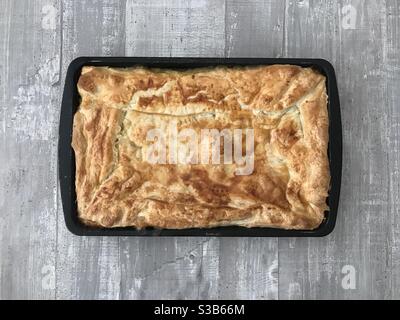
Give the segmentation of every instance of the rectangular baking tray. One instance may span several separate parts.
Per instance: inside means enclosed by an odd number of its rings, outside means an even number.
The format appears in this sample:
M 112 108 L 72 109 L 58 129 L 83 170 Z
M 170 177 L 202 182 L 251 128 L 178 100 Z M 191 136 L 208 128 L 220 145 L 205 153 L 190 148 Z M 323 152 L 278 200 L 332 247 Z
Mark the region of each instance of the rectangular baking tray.
M 61 108 L 59 132 L 58 159 L 61 194 L 66 226 L 73 234 L 81 236 L 213 236 L 236 237 L 320 237 L 325 236 L 332 232 L 335 226 L 337 215 L 341 183 L 342 161 L 342 131 L 339 98 L 336 78 L 334 68 L 328 61 L 321 59 L 247 58 L 167 58 L 145 57 L 79 57 L 72 61 L 68 68 L 66 76 Z M 77 82 L 83 66 L 105 66 L 122 68 L 127 67 L 139 66 L 174 69 L 189 69 L 202 67 L 223 66 L 243 66 L 272 65 L 275 64 L 288 64 L 314 68 L 327 77 L 328 108 L 329 116 L 329 145 L 328 152 L 331 176 L 331 185 L 327 203 L 331 211 L 325 213 L 325 219 L 317 229 L 311 230 L 287 230 L 259 227 L 254 228 L 236 227 L 229 227 L 185 229 L 181 230 L 171 229 L 160 229 L 148 228 L 140 230 L 131 227 L 113 228 L 90 227 L 83 224 L 78 218 L 75 188 L 75 161 L 74 152 L 71 146 L 72 137 L 73 117 L 80 103 L 80 98 L 77 88 Z

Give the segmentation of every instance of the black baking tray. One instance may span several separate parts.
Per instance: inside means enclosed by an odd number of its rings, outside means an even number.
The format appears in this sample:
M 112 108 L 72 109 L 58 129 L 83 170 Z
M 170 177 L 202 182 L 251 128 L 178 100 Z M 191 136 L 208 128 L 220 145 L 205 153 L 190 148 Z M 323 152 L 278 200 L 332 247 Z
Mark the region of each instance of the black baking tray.
M 62 201 L 66 226 L 73 234 L 83 236 L 213 236 L 236 237 L 318 237 L 325 236 L 332 232 L 335 226 L 338 207 L 341 183 L 342 161 L 342 133 L 340 109 L 338 90 L 334 68 L 328 61 L 321 59 L 312 59 L 254 58 L 167 58 L 145 57 L 79 57 L 71 62 L 67 71 L 61 109 L 58 152 L 59 162 L 59 175 Z M 223 65 L 224 66 L 242 66 L 271 65 L 274 64 L 288 64 L 315 68 L 327 77 L 328 108 L 329 116 L 329 147 L 328 151 L 331 175 L 331 186 L 327 202 L 331 211 L 325 213 L 325 219 L 317 229 L 311 230 L 286 230 L 271 228 L 222 227 L 206 229 L 185 229 L 181 230 L 148 228 L 140 230 L 131 227 L 115 228 L 90 227 L 85 225 L 78 219 L 75 186 L 75 159 L 73 150 L 71 146 L 73 118 L 81 99 L 77 90 L 77 83 L 82 67 L 87 65 L 94 66 L 127 67 L 137 66 L 137 65 L 156 68 L 185 69 Z

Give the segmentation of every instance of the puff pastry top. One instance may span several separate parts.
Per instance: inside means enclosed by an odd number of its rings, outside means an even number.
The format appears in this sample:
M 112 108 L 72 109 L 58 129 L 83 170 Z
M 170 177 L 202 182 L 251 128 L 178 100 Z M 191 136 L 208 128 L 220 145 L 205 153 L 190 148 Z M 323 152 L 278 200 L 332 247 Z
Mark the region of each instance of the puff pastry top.
M 169 228 L 202 228 L 232 225 L 251 227 L 265 226 L 289 229 L 313 229 L 319 226 L 324 217 L 330 179 L 327 153 L 328 141 L 328 117 L 325 77 L 312 69 L 289 65 L 232 68 L 222 67 L 184 71 L 149 69 L 140 67 L 121 69 L 101 67 L 84 67 L 78 82 L 81 103 L 74 117 L 72 146 L 75 152 L 76 164 L 76 188 L 79 216 L 86 224 L 108 227 L 123 226 Z M 236 164 L 151 164 L 145 161 L 143 155 L 147 147 L 146 132 L 152 128 L 167 128 L 171 121 L 177 123 L 178 129 L 191 128 L 197 131 L 203 128 L 254 128 L 254 172 L 250 175 L 234 175 Z

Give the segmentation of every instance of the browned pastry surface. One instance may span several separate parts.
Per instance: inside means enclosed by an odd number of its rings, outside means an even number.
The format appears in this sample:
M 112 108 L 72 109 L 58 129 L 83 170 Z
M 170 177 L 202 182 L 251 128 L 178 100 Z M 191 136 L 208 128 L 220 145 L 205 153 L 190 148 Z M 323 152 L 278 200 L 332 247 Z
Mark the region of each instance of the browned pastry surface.
M 323 220 L 330 179 L 327 153 L 328 139 L 328 120 L 325 78 L 313 69 L 286 65 L 243 68 L 219 68 L 178 71 L 139 68 L 119 69 L 100 67 L 84 67 L 78 83 L 78 88 L 82 101 L 74 117 L 73 140 L 72 144 L 76 159 L 76 188 L 79 216 L 85 223 L 111 227 L 122 226 L 172 228 L 209 227 L 235 225 L 250 227 L 267 226 L 289 229 L 315 229 Z M 179 130 L 190 128 L 199 134 L 201 129 L 254 129 L 254 172 L 249 175 L 234 174 L 240 164 L 153 164 L 146 161 L 145 155 L 149 148 L 146 136 L 149 129 L 157 128 L 167 133 L 172 121 Z

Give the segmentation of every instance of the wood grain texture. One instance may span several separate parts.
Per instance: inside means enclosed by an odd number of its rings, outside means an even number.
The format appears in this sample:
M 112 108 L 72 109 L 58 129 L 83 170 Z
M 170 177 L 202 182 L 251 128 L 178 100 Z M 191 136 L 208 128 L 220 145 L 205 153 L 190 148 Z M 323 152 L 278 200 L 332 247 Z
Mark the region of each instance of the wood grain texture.
M 142 0 L 92 0 L 88 1 L 54 0 L 25 1 L 3 0 L 0 15 L 0 170 L 0 299 L 199 299 L 359 299 L 400 299 L 400 220 L 399 216 L 400 102 L 400 3 L 395 0 L 362 1 L 266 0 L 197 0 L 146 1 Z M 57 142 L 60 101 L 66 69 L 72 59 L 84 55 L 263 57 L 319 57 L 331 61 L 337 72 L 342 109 L 344 147 L 342 192 L 337 227 L 331 236 L 319 239 L 213 238 L 97 238 L 75 237 L 66 230 L 59 196 L 57 170 Z M 342 286 L 344 266 L 353 266 L 356 274 L 356 289 L 346 289 Z
M 284 27 L 284 17 L 285 3 L 282 1 L 274 1 L 254 0 L 248 1 L 243 0 L 239 1 L 227 1 L 226 6 L 226 14 L 225 18 L 226 24 L 226 34 L 225 55 L 228 57 L 280 57 L 283 55 Z
M 388 171 L 389 180 L 388 191 L 388 209 L 390 213 L 390 221 L 385 221 L 386 231 L 391 242 L 387 242 L 390 258 L 387 262 L 390 272 L 385 284 L 389 288 L 392 299 L 400 299 L 400 208 L 400 104 L 400 97 L 399 93 L 400 85 L 400 3 L 393 1 L 389 1 L 385 9 L 385 24 L 383 27 L 384 39 L 383 48 L 383 73 L 380 75 L 386 79 L 386 95 L 383 99 L 387 109 L 387 126 L 385 132 L 385 140 L 387 144 L 388 154 L 386 166 Z
M 56 230 L 57 190 L 56 161 L 57 129 L 57 108 L 52 107 L 59 105 L 60 32 L 57 25 L 44 21 L 49 18 L 46 6 L 58 8 L 58 1 L 3 1 L 0 15 L 1 27 L 0 52 L 1 60 L 0 81 L 2 120 L 2 132 L 0 140 L 0 160 L 2 164 L 0 171 L 0 299 L 55 298 L 54 278 L 55 274 Z M 51 20 L 59 17 L 57 12 L 53 12 Z
M 279 292 L 280 298 L 291 299 L 300 298 L 309 299 L 362 298 L 381 299 L 391 297 L 391 286 L 387 283 L 391 276 L 391 269 L 388 263 L 391 257 L 390 218 L 392 213 L 389 204 L 389 188 L 390 180 L 388 162 L 390 140 L 385 133 L 388 123 L 389 108 L 385 102 L 389 86 L 394 85 L 385 78 L 387 65 L 384 60 L 387 22 L 384 0 L 367 4 L 363 1 L 338 2 L 334 1 L 286 1 L 286 38 L 285 53 L 289 56 L 321 57 L 332 61 L 336 69 L 340 93 L 343 124 L 343 171 L 342 192 L 337 225 L 334 234 L 323 239 L 305 239 L 279 240 Z M 356 274 L 356 288 L 347 290 L 342 287 L 343 267 L 347 265 L 354 266 Z M 356 17 L 355 29 L 347 29 L 343 7 L 350 4 L 355 9 Z
M 225 15 L 225 2 L 220 0 L 215 1 L 205 0 L 177 0 L 163 1 L 128 0 L 126 10 L 126 53 L 129 55 L 142 56 L 140 55 L 155 56 L 223 56 L 225 44 L 225 27 L 224 23 Z
M 229 299 L 278 299 L 278 240 L 263 238 L 222 238 L 220 242 L 220 285 L 222 289 L 222 297 Z M 226 35 L 225 52 L 227 57 L 277 57 L 282 55 L 284 5 L 282 1 L 244 1 L 226 2 Z
M 56 299 L 118 299 L 120 292 L 120 283 L 119 238 L 101 238 L 75 237 L 66 230 L 61 204 L 59 196 L 57 251 L 57 278 Z M 63 15 L 62 24 L 63 39 L 62 44 L 62 52 L 63 56 L 62 73 L 65 77 L 66 70 L 70 61 L 79 56 L 88 55 L 123 55 L 125 39 L 124 34 L 124 16 L 125 3 L 118 1 L 63 1 L 62 6 Z
M 174 238 L 125 238 L 121 239 L 121 266 L 122 270 L 121 289 L 121 299 L 177 299 L 218 298 L 221 289 L 219 279 L 219 239 L 195 238 Z M 131 56 L 223 56 L 225 45 L 225 5 L 223 1 L 164 1 L 148 3 L 148 1 L 132 1 L 128 0 L 126 10 L 126 55 Z

